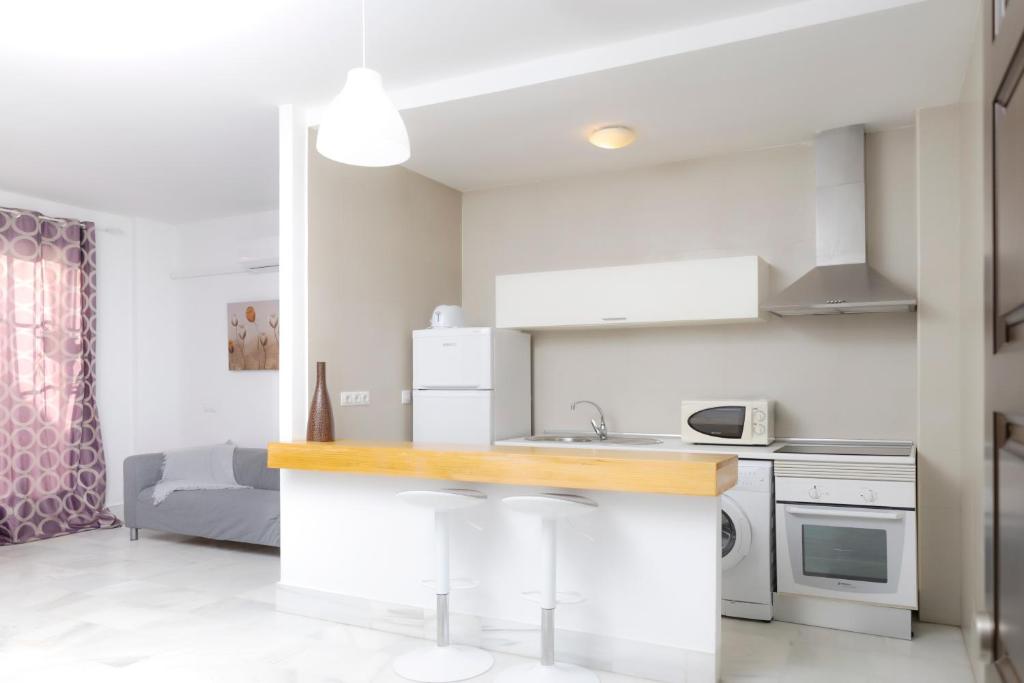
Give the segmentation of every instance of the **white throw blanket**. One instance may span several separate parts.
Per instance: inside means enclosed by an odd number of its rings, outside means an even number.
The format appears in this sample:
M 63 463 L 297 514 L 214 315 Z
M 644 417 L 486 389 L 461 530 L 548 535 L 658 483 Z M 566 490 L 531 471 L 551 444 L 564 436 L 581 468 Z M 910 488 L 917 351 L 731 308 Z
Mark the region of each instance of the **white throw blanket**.
M 236 446 L 231 443 L 179 449 L 164 452 L 164 461 L 161 481 L 156 484 L 153 491 L 154 504 L 161 504 L 173 491 L 188 490 L 221 489 L 242 489 L 251 487 L 238 484 L 234 476 L 233 461 Z

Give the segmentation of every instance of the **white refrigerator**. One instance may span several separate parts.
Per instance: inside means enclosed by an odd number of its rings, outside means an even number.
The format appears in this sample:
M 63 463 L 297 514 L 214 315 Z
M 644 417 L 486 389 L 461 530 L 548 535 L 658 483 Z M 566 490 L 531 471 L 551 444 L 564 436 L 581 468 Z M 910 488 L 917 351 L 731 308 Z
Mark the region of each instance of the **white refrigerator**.
M 490 444 L 498 440 L 531 435 L 531 354 L 529 334 L 513 330 L 486 328 L 437 328 L 413 331 L 413 440 L 422 443 Z

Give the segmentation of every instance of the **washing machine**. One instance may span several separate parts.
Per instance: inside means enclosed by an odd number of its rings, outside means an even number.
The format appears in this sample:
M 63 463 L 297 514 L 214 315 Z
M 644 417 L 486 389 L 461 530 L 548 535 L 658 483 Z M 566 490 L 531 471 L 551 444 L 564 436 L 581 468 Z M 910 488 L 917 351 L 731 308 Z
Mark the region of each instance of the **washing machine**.
M 722 616 L 769 621 L 774 617 L 772 599 L 775 579 L 774 540 L 773 461 L 740 459 L 737 485 L 721 496 L 722 531 Z

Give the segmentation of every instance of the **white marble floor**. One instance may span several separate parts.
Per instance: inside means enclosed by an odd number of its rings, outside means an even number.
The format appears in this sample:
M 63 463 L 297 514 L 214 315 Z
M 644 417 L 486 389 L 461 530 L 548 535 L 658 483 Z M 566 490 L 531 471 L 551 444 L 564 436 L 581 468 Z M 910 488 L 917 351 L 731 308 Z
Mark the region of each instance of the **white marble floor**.
M 395 655 L 425 641 L 276 612 L 272 606 L 279 561 L 274 550 L 143 531 L 140 542 L 129 543 L 126 529 L 91 532 L 18 546 L 0 547 L 0 679 L 4 683 L 95 682 L 196 683 L 398 683 L 388 664 Z M 914 641 L 907 642 L 774 622 L 770 624 L 724 620 L 723 680 L 732 682 L 927 683 L 966 683 L 972 680 L 959 629 L 918 623 Z M 636 683 L 636 679 L 601 673 L 601 683 Z M 496 671 L 521 660 L 512 656 L 498 655 Z M 493 674 L 476 679 L 482 683 L 493 680 Z

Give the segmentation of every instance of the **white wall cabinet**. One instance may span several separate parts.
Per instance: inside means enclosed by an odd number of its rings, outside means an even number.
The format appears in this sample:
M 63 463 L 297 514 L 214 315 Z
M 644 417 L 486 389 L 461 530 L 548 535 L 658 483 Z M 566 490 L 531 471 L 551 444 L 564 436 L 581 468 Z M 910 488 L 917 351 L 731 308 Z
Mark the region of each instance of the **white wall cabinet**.
M 768 265 L 757 256 L 743 256 L 506 275 L 496 276 L 496 326 L 500 328 L 532 329 L 662 325 L 752 321 L 760 319 L 761 297 L 767 294 Z

